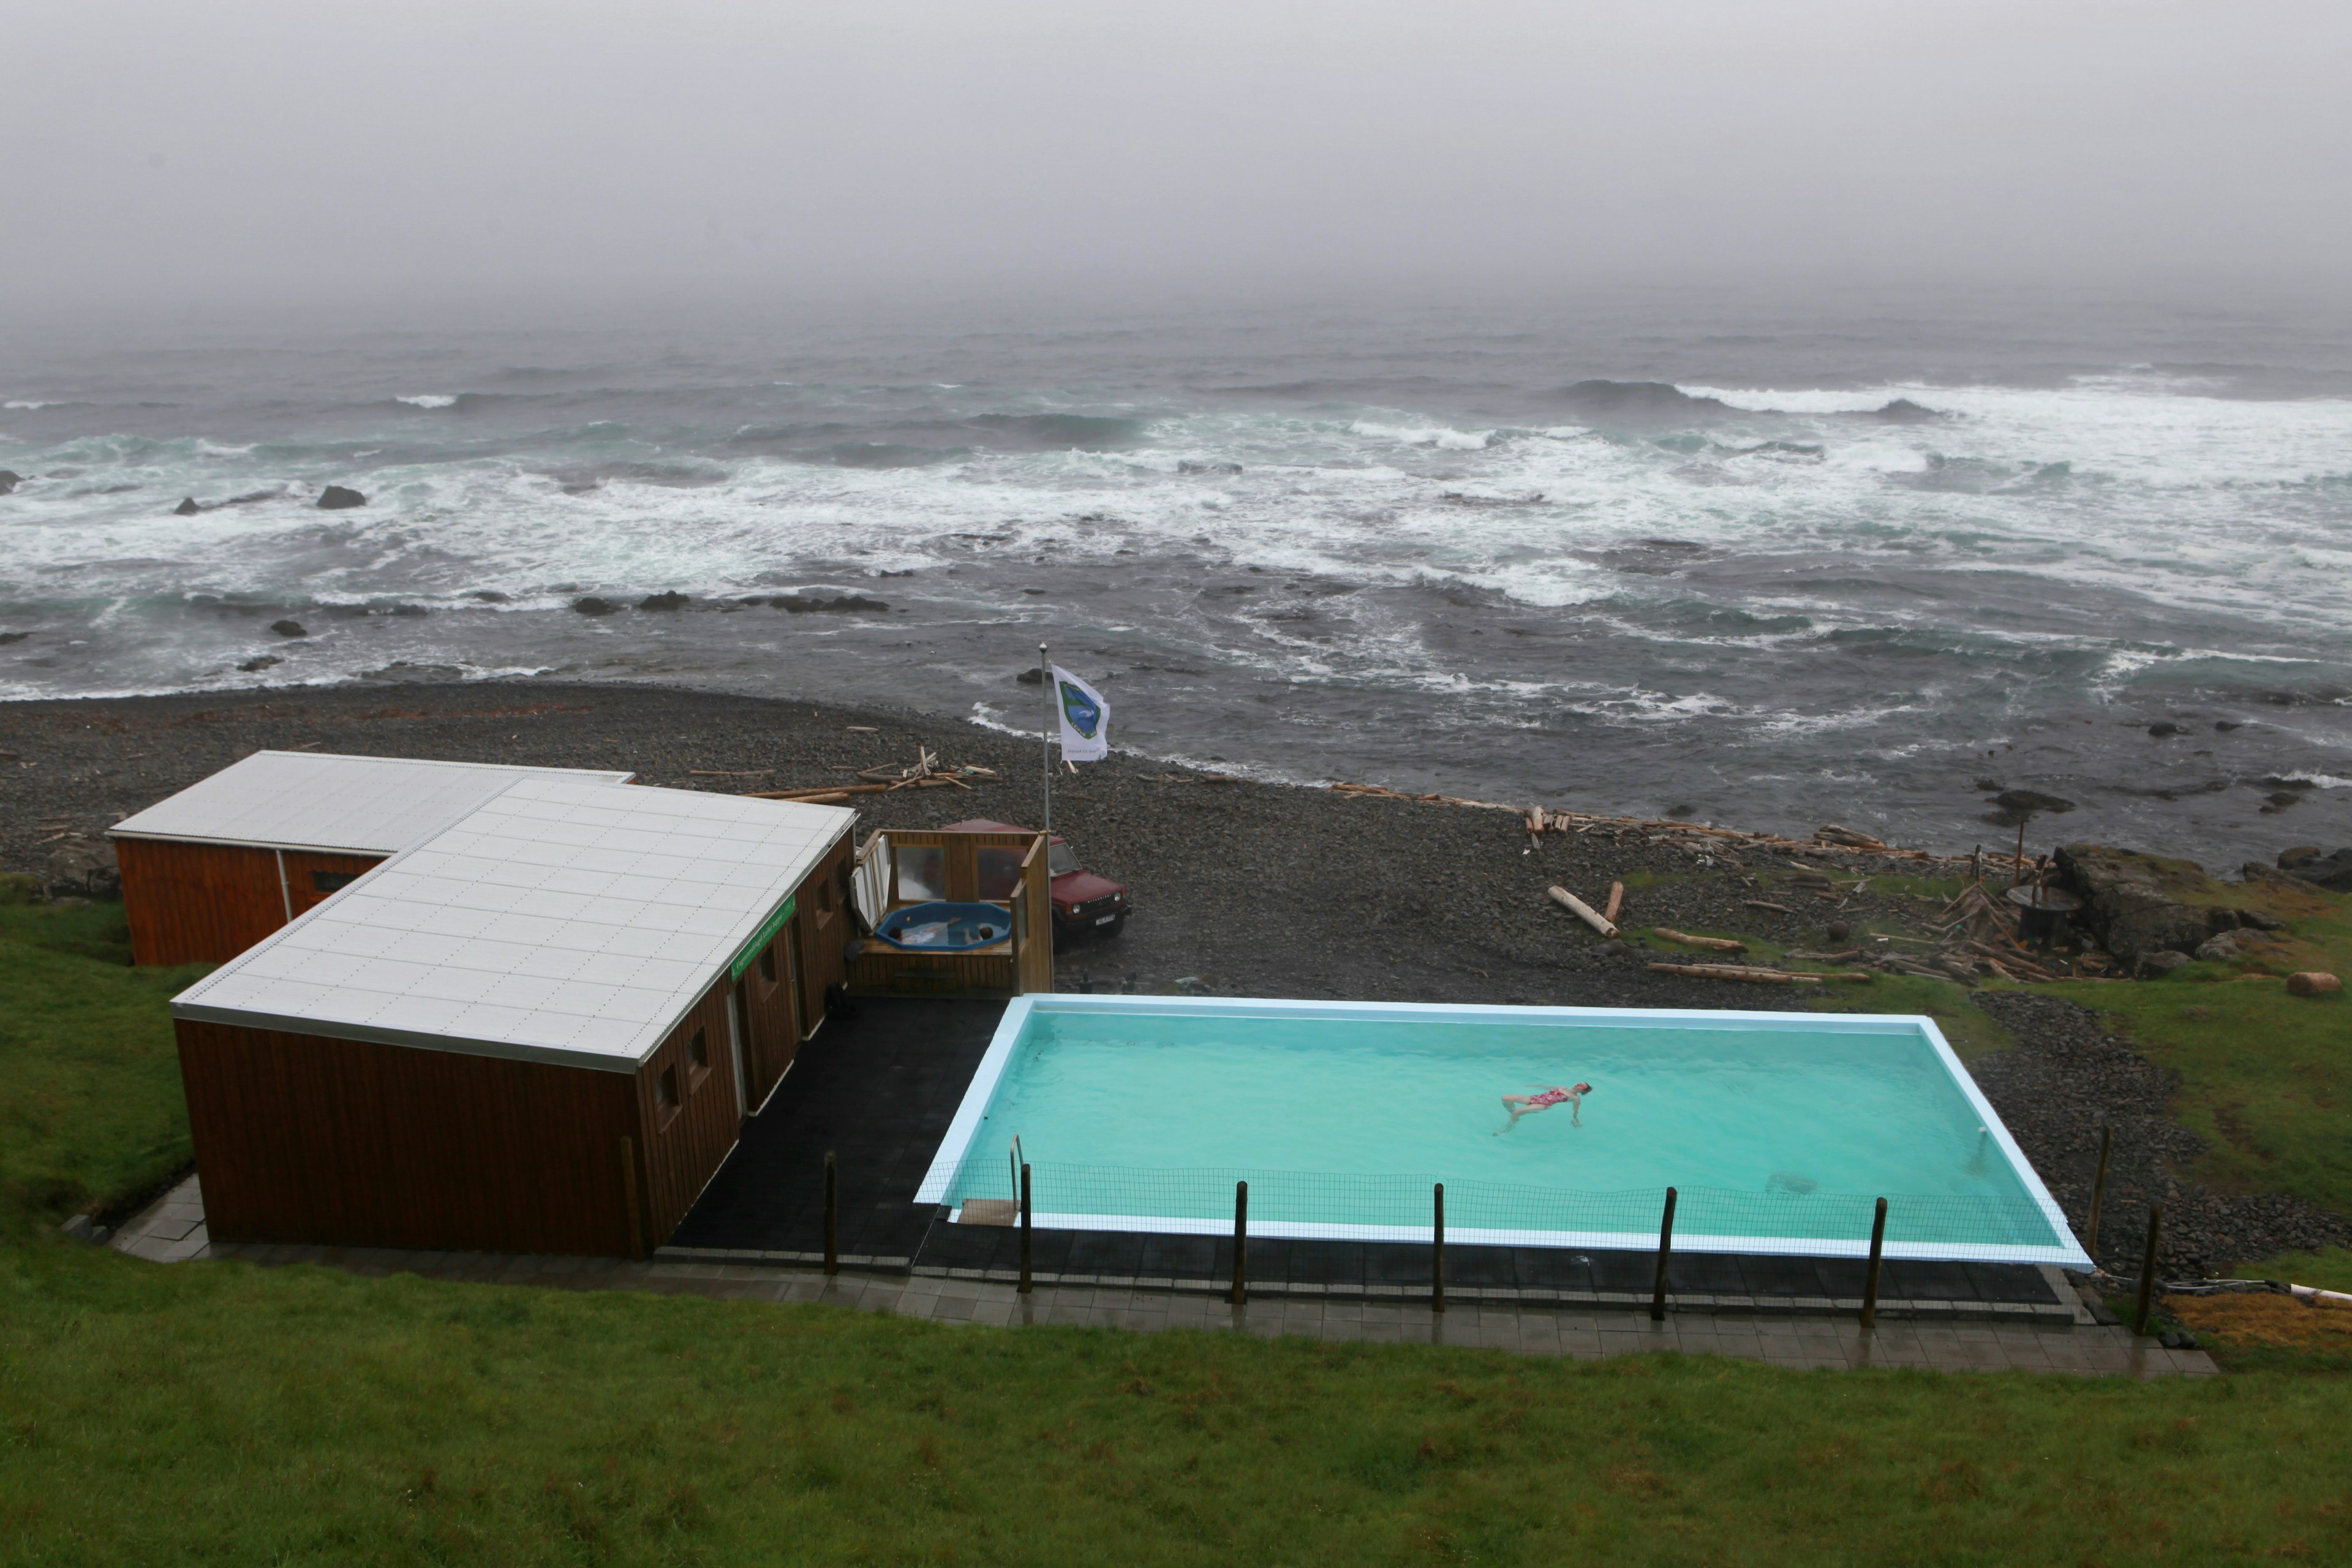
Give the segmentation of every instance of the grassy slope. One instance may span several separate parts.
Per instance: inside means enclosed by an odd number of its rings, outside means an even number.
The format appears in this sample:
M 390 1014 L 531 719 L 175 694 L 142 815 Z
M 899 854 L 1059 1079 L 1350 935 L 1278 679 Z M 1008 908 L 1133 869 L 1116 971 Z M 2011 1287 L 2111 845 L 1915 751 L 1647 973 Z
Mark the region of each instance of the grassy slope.
M 0 1189 L 7 1220 L 34 1212 L 68 1214 L 115 1196 L 142 1191 L 187 1162 L 190 1152 L 172 1030 L 163 1003 L 203 972 L 201 967 L 165 971 L 129 969 L 128 940 L 119 904 L 57 909 L 0 904 Z
M 37 1137 L 7 1137 L 9 1237 L 0 1247 L 0 1531 L 12 1563 L 109 1564 L 194 1561 L 328 1563 L 1137 1562 L 2074 1563 L 2164 1552 L 2191 1561 L 2352 1552 L 2352 1479 L 2336 1450 L 2352 1382 L 2263 1374 L 2208 1385 L 1892 1373 L 1828 1374 L 1671 1356 L 1579 1364 L 1478 1352 L 1068 1330 L 962 1331 L 821 1308 L 783 1309 L 638 1295 L 581 1295 L 216 1265 L 161 1268 L 62 1241 L 51 1226 L 66 1209 L 153 1177 L 176 1131 L 174 1078 L 157 1003 L 177 983 L 59 949 L 107 953 L 103 913 L 34 910 L 0 919 L 0 991 L 8 1021 L 0 1106 L 38 1099 Z
M 2224 1190 L 2290 1192 L 2342 1213 L 2352 1213 L 2352 1000 L 2344 993 L 2310 998 L 2289 995 L 2280 976 L 2294 969 L 2319 969 L 2352 976 L 2352 910 L 2343 899 L 2269 883 L 2234 890 L 2240 902 L 2267 907 L 2291 921 L 2292 942 L 2270 959 L 2242 965 L 2191 964 L 2156 983 L 2066 983 L 2042 988 L 2100 1011 L 2148 1058 L 2180 1077 L 2173 1114 L 2212 1145 L 2190 1173 Z
M 709 1562 L 1228 1563 L 1233 1562 L 2068 1563 L 2168 1549 L 2191 1562 L 2282 1550 L 2336 1557 L 2352 1549 L 2352 1480 L 2335 1448 L 2347 1387 L 2340 1379 L 2259 1378 L 2216 1385 L 1893 1373 L 1795 1373 L 1727 1362 L 1657 1357 L 1581 1364 L 1474 1352 L 1067 1330 L 957 1330 L 819 1308 L 781 1309 L 646 1296 L 587 1296 L 245 1268 L 143 1269 L 124 1262 L 13 1270 L 0 1513 L 23 1562 Z

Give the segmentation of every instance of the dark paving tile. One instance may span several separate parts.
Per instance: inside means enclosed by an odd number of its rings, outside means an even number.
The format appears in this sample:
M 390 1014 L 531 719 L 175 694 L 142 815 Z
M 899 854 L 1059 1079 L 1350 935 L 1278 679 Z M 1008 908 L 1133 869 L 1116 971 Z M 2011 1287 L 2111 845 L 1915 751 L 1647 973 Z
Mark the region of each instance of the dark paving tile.
M 761 1113 L 745 1122 L 738 1146 L 669 1241 L 677 1246 L 763 1250 L 816 1250 L 823 1242 L 823 1162 L 827 1150 L 836 1152 L 840 1183 L 841 1247 L 846 1252 L 909 1257 L 920 1247 L 936 1212 L 911 1201 L 1002 1015 L 1001 1004 L 877 998 L 859 1000 L 856 1017 L 835 1016 L 805 1047 Z

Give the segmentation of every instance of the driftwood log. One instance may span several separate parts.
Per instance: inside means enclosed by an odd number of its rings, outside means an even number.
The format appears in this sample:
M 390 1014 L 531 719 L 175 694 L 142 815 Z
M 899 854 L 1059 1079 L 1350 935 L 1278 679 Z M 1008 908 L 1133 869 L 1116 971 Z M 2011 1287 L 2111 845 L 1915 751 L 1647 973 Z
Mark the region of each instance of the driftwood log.
M 1792 973 L 1750 966 L 1711 963 L 1681 964 L 1652 963 L 1647 965 L 1648 972 L 1693 977 L 1759 984 L 1812 984 L 1837 981 L 1867 982 L 1874 977 L 1866 973 Z
M 1619 934 L 1617 925 L 1560 886 L 1551 886 L 1548 890 L 1548 896 L 1569 910 L 1603 937 L 1613 938 Z
M 1656 936 L 1676 944 L 1727 952 L 1742 953 L 1748 952 L 1747 943 L 1737 940 L 1692 935 L 1667 928 L 1653 928 Z
M 1619 918 L 1623 903 L 1625 889 L 1622 882 L 1612 882 L 1603 912 L 1604 918 L 1614 923 Z

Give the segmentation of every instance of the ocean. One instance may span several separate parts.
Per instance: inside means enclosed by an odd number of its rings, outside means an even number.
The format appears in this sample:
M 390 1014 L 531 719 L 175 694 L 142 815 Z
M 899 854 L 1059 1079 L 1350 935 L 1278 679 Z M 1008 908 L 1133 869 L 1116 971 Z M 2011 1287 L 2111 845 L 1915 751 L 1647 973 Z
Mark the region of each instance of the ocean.
M 2231 868 L 2292 845 L 2352 843 L 2352 312 L 2284 304 L 2174 305 L 2070 296 L 1891 294 L 1793 304 L 1664 289 L 1473 302 L 700 310 L 383 327 L 194 324 L 101 333 L 25 325 L 0 332 L 0 467 L 22 477 L 0 502 L 0 696 L 13 699 L 545 676 L 917 707 L 953 722 L 1034 730 L 1038 643 L 1104 691 L 1120 748 L 1235 772 L 1802 831 L 1831 822 L 1950 852 L 2015 842 L 2113 841 Z M 364 507 L 319 510 L 327 484 L 362 491 Z

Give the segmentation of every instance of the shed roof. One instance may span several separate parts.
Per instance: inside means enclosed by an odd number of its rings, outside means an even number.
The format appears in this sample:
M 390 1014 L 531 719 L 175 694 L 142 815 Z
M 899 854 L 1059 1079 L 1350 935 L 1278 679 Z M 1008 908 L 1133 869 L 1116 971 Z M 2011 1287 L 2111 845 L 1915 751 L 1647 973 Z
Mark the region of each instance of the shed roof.
M 441 832 L 378 867 L 173 999 L 174 1016 L 221 1023 L 630 1072 L 656 1048 L 856 819 L 853 810 L 543 775 L 520 779 Z
M 410 847 L 524 778 L 548 775 L 624 784 L 635 776 L 627 772 L 573 770 L 263 750 L 116 824 L 111 836 L 387 856 Z

